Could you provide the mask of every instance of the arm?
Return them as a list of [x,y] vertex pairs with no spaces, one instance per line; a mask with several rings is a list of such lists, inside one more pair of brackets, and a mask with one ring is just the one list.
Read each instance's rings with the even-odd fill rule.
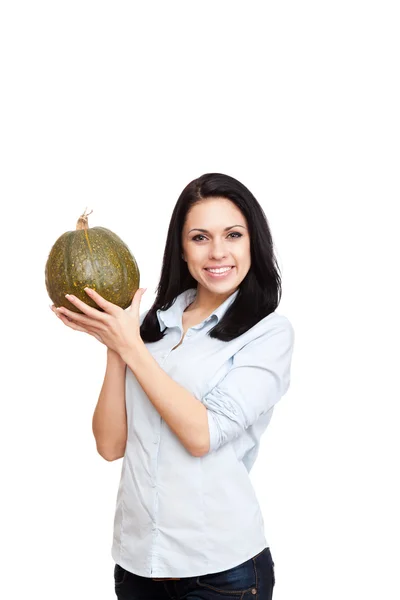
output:
[[286,325],[266,332],[247,344],[235,354],[232,367],[219,384],[200,400],[176,382],[161,368],[143,343],[139,342],[124,355],[123,359],[131,369],[155,408],[191,454],[199,457],[216,450],[224,444],[236,438],[274,405],[288,390],[290,379],[290,367],[294,341],[294,329],[286,318]]
[[[92,429],[96,440],[97,450],[102,457],[109,461],[115,460],[124,456],[127,442],[127,421],[125,392],[126,370],[126,362],[121,358],[120,354],[107,347],[107,364],[106,373],[96,409],[93,416]],[[139,320],[141,325],[149,310],[146,310],[140,314]]]
[[125,402],[125,384],[126,364],[121,358],[119,354],[108,348],[107,349],[107,363],[105,376],[97,404],[93,415],[92,424],[92,428],[95,439],[98,452],[106,460],[111,461],[122,456],[125,451],[127,435],[127,422]]
[[245,345],[234,355],[232,367],[216,386],[205,395],[202,401],[207,408],[210,436],[210,452],[217,450],[223,445],[237,438],[261,416],[269,411],[287,391],[290,383],[290,372],[294,341],[294,330],[289,321],[285,317],[285,324],[265,332]]
[[160,415],[177,436],[188,452],[194,456],[201,456],[206,452],[209,445],[209,429],[207,415],[207,410],[204,405],[187,390],[170,377],[159,365],[141,340],[122,357],[134,374],[150,400]]
[[284,318],[284,324],[267,331],[248,343],[234,355],[232,367],[219,384],[212,389],[205,397],[199,400],[169,376],[159,365],[141,340],[121,357],[130,368],[157,411],[191,454],[199,457],[214,451],[227,442],[233,440],[265,413],[286,393],[290,382],[290,371],[294,340],[294,330],[288,319]]

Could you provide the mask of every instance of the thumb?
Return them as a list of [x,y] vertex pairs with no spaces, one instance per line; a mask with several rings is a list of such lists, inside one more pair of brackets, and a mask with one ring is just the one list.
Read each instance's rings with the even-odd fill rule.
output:
[[148,288],[138,288],[133,297],[130,307],[131,310],[135,303],[137,298],[139,299],[139,304],[143,295],[147,289]]

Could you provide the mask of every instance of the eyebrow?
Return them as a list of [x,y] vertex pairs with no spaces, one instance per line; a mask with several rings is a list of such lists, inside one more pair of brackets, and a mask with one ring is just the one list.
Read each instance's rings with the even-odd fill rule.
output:
[[[228,231],[228,230],[233,228],[234,227],[242,227],[246,229],[246,227],[242,225],[235,225],[224,228],[224,231]],[[199,228],[194,228],[196,229],[192,229],[187,233],[189,233],[192,231],[197,230],[206,233],[210,233],[208,230]]]

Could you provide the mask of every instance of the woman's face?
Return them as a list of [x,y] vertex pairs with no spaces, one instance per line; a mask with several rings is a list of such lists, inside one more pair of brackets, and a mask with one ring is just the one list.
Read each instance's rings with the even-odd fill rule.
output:
[[[183,256],[188,265],[189,272],[197,280],[199,293],[203,296],[205,291],[209,294],[222,295],[226,298],[236,290],[250,269],[251,262],[250,241],[248,227],[245,217],[234,203],[225,198],[208,198],[194,205],[187,215],[182,234],[182,240]],[[234,267],[225,274],[214,277],[205,268],[215,268],[223,266]],[[201,229],[208,231],[199,231]]]

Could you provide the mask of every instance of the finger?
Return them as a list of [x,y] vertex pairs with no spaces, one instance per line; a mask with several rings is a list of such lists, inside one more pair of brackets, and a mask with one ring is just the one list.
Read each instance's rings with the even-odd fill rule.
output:
[[69,310],[63,306],[56,308],[56,314],[60,315],[61,314],[69,320],[67,321],[71,321],[82,327],[99,328],[103,326],[104,320],[104,316],[102,319],[98,318],[95,320],[88,317]]
[[128,307],[131,309],[133,309],[138,303],[140,304],[141,299],[147,288],[138,288],[134,295],[130,306]]
[[71,321],[66,317],[64,315],[60,315],[55,311],[54,311],[57,317],[62,321],[63,321],[65,325],[72,328],[72,329],[86,333],[94,337],[99,341],[104,344],[104,343],[100,336],[96,333],[79,326]]
[[72,328],[72,329],[90,334],[91,333],[84,328],[78,325],[72,321],[67,317],[65,315],[59,314],[56,312],[57,317],[67,326]]
[[[114,316],[122,309],[113,303],[106,300],[99,294],[94,290],[90,288],[85,287],[84,290],[88,295],[90,297],[103,309],[105,313]],[[97,309],[90,309],[98,312]]]
[[83,313],[94,320],[98,320],[104,323],[106,318],[105,315],[95,308],[89,306],[84,302],[83,302],[75,296],[67,294],[65,296],[68,301],[79,309]]

